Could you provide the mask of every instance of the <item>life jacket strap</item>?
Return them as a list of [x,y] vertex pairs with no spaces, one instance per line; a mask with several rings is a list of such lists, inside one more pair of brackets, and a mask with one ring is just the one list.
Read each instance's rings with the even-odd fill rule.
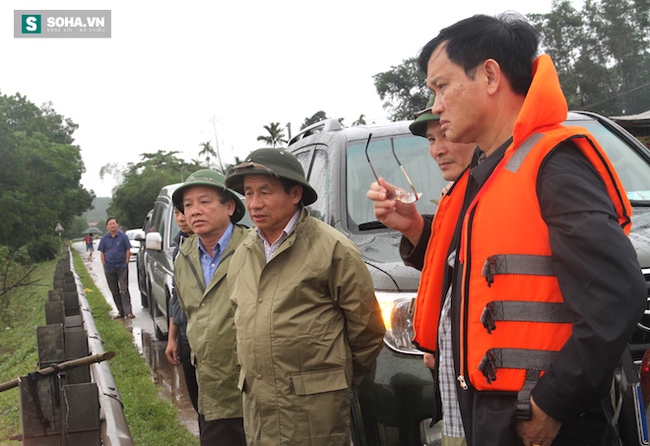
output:
[[527,421],[531,419],[532,413],[532,406],[530,401],[530,397],[532,390],[535,386],[539,378],[539,371],[535,370],[526,370],[526,379],[522,388],[518,393],[516,405],[516,419],[519,421]]
[[529,420],[533,409],[530,404],[530,393],[537,383],[541,371],[547,370],[555,360],[559,352],[555,351],[524,349],[512,349],[498,348],[496,349],[489,349],[481,360],[478,367],[485,377],[488,384],[490,384],[497,379],[497,372],[499,368],[520,369],[526,370],[526,378],[523,386],[518,393],[516,407],[516,416],[518,420]]
[[482,274],[486,279],[489,288],[494,281],[494,276],[499,274],[522,275],[545,276],[555,276],[554,270],[551,257],[547,256],[523,254],[498,254],[487,257],[482,270]]
[[541,302],[519,301],[492,301],[485,306],[480,317],[480,321],[489,333],[496,329],[496,321],[525,322],[554,323],[573,323],[575,320],[575,314],[570,310],[561,302]]

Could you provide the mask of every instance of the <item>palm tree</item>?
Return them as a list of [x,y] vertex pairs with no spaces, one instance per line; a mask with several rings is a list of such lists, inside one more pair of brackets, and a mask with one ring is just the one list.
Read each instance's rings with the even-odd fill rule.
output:
[[262,135],[257,137],[257,141],[264,141],[268,145],[274,148],[278,147],[287,142],[283,129],[280,126],[280,122],[273,122],[268,125],[264,125],[264,127],[270,135],[266,136]]
[[203,148],[202,149],[199,153],[199,157],[204,156],[205,156],[206,160],[206,167],[209,168],[210,166],[210,158],[211,156],[216,157],[216,153],[212,147],[210,141],[206,141],[208,142],[200,143],[199,146]]
[[365,116],[364,114],[361,114],[357,120],[352,123],[352,126],[362,125],[366,125]]

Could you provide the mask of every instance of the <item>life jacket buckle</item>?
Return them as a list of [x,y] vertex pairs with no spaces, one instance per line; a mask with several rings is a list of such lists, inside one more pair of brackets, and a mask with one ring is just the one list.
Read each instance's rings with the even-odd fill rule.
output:
[[496,329],[496,325],[494,316],[496,312],[496,309],[493,302],[489,302],[484,308],[480,317],[480,321],[486,329],[488,334],[491,334],[492,331]]
[[532,406],[529,399],[528,401],[517,401],[516,406],[516,419],[519,421],[527,421],[531,419],[532,415]]
[[497,264],[496,256],[493,255],[488,257],[483,265],[482,274],[485,277],[488,287],[491,287],[491,285],[494,281],[494,276],[497,271],[497,267],[496,262]]
[[496,374],[497,368],[496,361],[492,352],[488,350],[479,363],[478,368],[482,373],[486,379],[487,383],[490,384],[496,380]]

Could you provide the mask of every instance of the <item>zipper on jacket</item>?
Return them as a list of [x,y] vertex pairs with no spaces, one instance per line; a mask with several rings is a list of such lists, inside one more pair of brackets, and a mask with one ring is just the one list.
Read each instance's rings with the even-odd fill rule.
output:
[[463,390],[468,390],[469,386],[465,377],[467,374],[467,352],[467,341],[466,330],[468,318],[468,307],[467,298],[469,291],[469,285],[471,258],[470,245],[471,247],[471,229],[474,213],[473,210],[465,216],[462,231],[464,235],[460,238],[466,242],[461,244],[460,248],[464,253],[463,259],[462,270],[462,275],[460,295],[460,306],[459,349],[459,374],[457,378]]

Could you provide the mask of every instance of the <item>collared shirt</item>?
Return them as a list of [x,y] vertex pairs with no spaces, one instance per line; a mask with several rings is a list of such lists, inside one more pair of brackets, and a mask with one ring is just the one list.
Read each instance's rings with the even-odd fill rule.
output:
[[204,283],[207,288],[220,262],[224,250],[231,238],[234,225],[231,222],[230,224],[222,236],[212,249],[213,256],[210,255],[203,244],[200,238],[198,239],[199,255],[204,279]]
[[294,229],[297,223],[300,213],[300,207],[293,216],[285,227],[280,237],[271,245],[260,230],[256,228],[257,233],[262,241],[264,247],[266,262],[267,264],[269,262],[276,252],[280,245],[288,236]]
[[[452,343],[452,319],[450,316],[452,287],[449,287],[443,303],[440,318],[438,334],[439,355],[438,356],[439,380],[438,380],[444,414],[443,435],[449,437],[455,437],[464,438],[465,434],[462,419],[456,388],[456,384]],[[456,250],[449,255],[447,263],[451,268],[455,264]]]
[[127,268],[126,251],[132,249],[128,236],[123,232],[118,230],[115,236],[113,236],[109,232],[102,236],[97,250],[104,253],[104,267],[105,271],[111,273],[117,271],[121,271]]
[[[453,328],[458,320],[459,293],[460,267],[457,263],[456,253],[460,243],[460,235],[463,219],[459,218],[455,234],[451,244],[448,259],[448,276],[457,276],[452,282],[444,301],[439,326],[439,383],[445,420],[443,427],[443,435],[454,437],[465,437],[465,430],[463,424],[458,396],[458,392],[467,392],[462,390],[456,377],[458,377],[456,359],[454,355],[454,342],[458,342],[454,334],[458,330]],[[461,214],[463,216],[467,208],[502,158],[513,138],[509,138],[506,142],[487,158],[483,151],[476,151],[472,161],[469,180]]]

